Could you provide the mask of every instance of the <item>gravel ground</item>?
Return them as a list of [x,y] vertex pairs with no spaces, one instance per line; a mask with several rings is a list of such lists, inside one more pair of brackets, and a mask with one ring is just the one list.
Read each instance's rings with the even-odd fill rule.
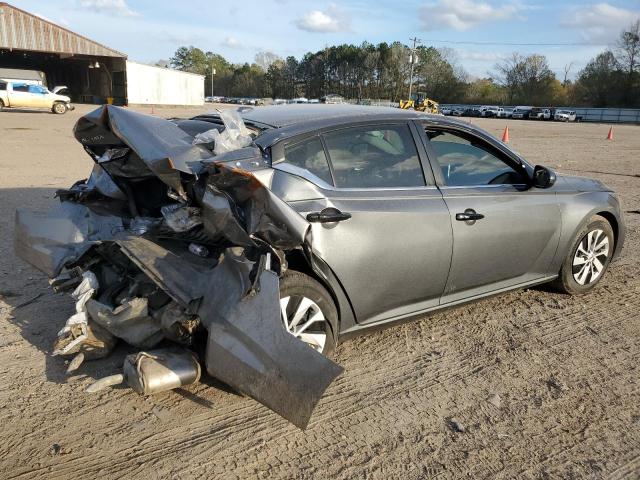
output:
[[[623,479],[640,477],[640,401],[638,360],[640,351],[640,126],[614,126],[614,142],[605,141],[608,125],[491,120],[473,120],[497,136],[508,123],[512,145],[532,162],[548,165],[562,172],[597,177],[616,189],[623,200],[628,231],[626,250],[593,293],[583,297],[571,297],[536,289],[513,292],[347,341],[337,348],[336,359],[346,370],[328,389],[304,433],[254,401],[223,390],[213,382],[145,398],[121,388],[90,395],[82,391],[95,378],[115,372],[128,350],[122,346],[108,359],[85,364],[77,374],[67,378],[63,359],[50,357],[52,340],[74,308],[70,297],[51,293],[44,276],[13,256],[13,210],[24,207],[44,210],[52,201],[53,191],[87,175],[92,162],[72,137],[72,124],[91,107],[82,106],[62,117],[40,112],[0,112],[0,422],[3,426],[0,448],[0,478],[15,478],[326,478]],[[195,114],[198,110],[158,110],[154,114],[165,116]]]

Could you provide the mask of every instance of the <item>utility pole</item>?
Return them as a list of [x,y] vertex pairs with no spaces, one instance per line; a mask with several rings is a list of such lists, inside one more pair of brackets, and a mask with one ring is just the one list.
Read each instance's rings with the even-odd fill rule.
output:
[[216,73],[216,69],[214,67],[212,63],[211,68],[211,94],[210,94],[213,98],[213,77]]
[[418,44],[423,42],[419,39],[415,37],[410,39],[413,43],[413,45],[409,59],[410,63],[410,77],[409,94],[408,99],[411,100],[412,88],[413,82],[413,78],[414,64],[417,63],[416,48]]

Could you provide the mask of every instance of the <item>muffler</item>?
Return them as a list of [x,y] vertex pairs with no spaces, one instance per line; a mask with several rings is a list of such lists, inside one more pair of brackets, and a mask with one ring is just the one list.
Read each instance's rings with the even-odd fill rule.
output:
[[134,390],[143,395],[148,395],[185,386],[196,382],[200,379],[201,367],[194,353],[187,350],[171,348],[167,348],[128,355],[125,359],[123,367],[123,373],[102,378],[89,386],[86,391],[91,393],[99,391],[109,386],[120,384],[125,382]]

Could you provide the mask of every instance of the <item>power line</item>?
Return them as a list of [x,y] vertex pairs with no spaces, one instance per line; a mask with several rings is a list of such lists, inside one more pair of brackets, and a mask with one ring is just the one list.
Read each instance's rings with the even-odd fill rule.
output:
[[504,42],[493,42],[471,41],[464,41],[442,40],[431,39],[423,41],[426,43],[439,43],[458,44],[475,45],[498,46],[606,46],[605,44],[591,43],[582,43],[578,42],[568,43],[526,43]]

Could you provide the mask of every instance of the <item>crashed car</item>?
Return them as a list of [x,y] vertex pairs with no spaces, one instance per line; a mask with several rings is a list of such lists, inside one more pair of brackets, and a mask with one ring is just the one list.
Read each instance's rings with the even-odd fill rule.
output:
[[304,428],[324,390],[343,370],[327,356],[340,340],[369,329],[516,288],[551,282],[565,293],[580,294],[594,288],[623,246],[625,231],[616,194],[596,180],[557,175],[546,167],[531,165],[504,144],[470,124],[413,111],[345,105],[295,105],[228,110],[187,119],[166,120],[107,105],[78,120],[74,134],[95,163],[90,177],[56,193],[61,202],[48,213],[16,212],[16,249],[18,255],[48,275],[55,290],[72,292],[76,311],[61,329],[53,353],[73,357],[69,368],[110,353],[119,339],[142,350],[127,357],[122,372],[100,380],[89,389],[95,390],[124,381],[143,395],[197,382],[202,364],[210,374]]

